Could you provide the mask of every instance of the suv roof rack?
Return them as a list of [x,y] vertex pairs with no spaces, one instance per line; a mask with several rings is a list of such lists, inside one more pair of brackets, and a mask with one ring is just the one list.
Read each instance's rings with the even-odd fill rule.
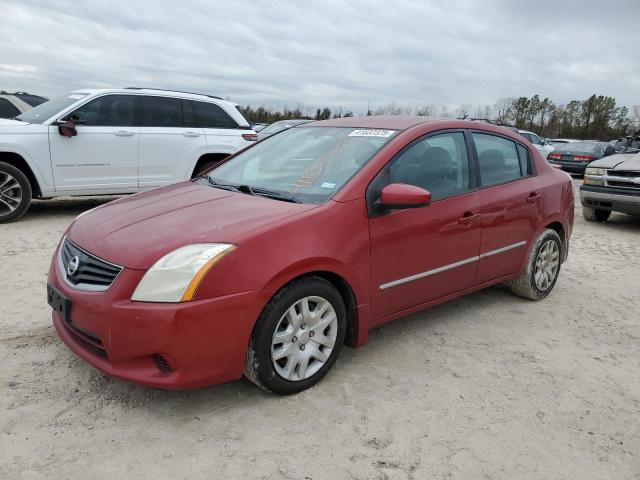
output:
[[188,94],[199,95],[211,98],[222,100],[224,100],[222,97],[211,95],[193,92],[182,91],[166,89],[155,88],[143,87],[125,87],[125,89],[136,90],[151,90],[169,92],[183,93]]

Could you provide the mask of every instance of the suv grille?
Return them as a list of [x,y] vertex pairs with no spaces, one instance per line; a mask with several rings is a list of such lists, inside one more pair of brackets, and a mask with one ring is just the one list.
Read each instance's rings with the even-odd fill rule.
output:
[[[640,189],[640,181],[638,184],[636,179],[640,179],[640,171],[630,171],[608,170],[607,174],[604,178],[607,182],[607,186],[612,186],[633,189]],[[606,177],[617,177],[619,178],[609,179]]]
[[71,242],[66,237],[61,248],[59,256],[60,266],[63,274],[68,283],[80,290],[103,291],[108,289],[122,269],[122,267],[107,262],[81,249]]

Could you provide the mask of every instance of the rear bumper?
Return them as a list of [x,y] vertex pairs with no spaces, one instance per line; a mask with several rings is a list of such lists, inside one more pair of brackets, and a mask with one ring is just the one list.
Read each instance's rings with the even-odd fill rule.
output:
[[190,302],[171,304],[132,302],[129,298],[143,272],[124,269],[110,288],[104,292],[85,292],[73,289],[61,278],[55,259],[50,270],[48,282],[72,301],[68,320],[64,319],[56,312],[52,313],[54,325],[59,336],[72,351],[89,364],[108,375],[143,385],[167,389],[187,389],[222,383],[240,378],[243,372],[248,344],[255,320],[272,294],[268,291],[245,292],[227,296]]
[[631,214],[640,214],[640,189],[636,192],[631,192],[625,189],[620,189],[609,187],[587,186],[584,185],[580,187],[580,197],[582,206],[586,207]]
[[579,173],[584,174],[584,173],[589,162],[570,162],[554,160],[549,160],[548,158],[548,162],[553,165],[559,166],[562,170],[573,173]]

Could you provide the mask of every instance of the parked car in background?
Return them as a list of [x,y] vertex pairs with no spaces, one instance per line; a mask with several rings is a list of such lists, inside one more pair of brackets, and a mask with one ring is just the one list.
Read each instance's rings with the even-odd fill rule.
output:
[[266,123],[254,123],[251,125],[254,131],[257,132],[261,131],[263,129],[269,125]]
[[617,154],[591,162],[586,169],[584,181],[580,188],[580,195],[583,215],[586,220],[600,222],[605,222],[613,211],[629,214],[640,215],[640,153],[635,152]]
[[577,141],[568,143],[558,149],[555,150],[547,157],[550,164],[559,166],[563,170],[573,173],[583,174],[589,163],[593,161],[615,153],[615,148],[604,142]]
[[616,152],[632,152],[636,150],[640,149],[640,129],[632,134],[622,138],[617,141],[614,146]]
[[293,119],[291,120],[284,120],[275,122],[258,132],[258,140],[261,140],[286,129],[299,125],[310,122],[313,120],[301,119]]
[[91,195],[132,193],[192,178],[230,155],[257,140],[256,134],[234,104],[212,96],[154,89],[125,88],[121,89],[79,90],[44,103],[12,120],[0,120],[0,186],[0,222],[15,220],[27,211],[32,198],[47,198],[65,195]]
[[555,148],[544,141],[536,134],[533,132],[522,130],[517,130],[518,133],[532,143],[536,149],[538,149],[544,158],[547,158],[550,152],[552,152]]
[[47,101],[46,98],[24,92],[19,92],[9,93],[4,91],[0,91],[0,118],[10,119],[30,110],[34,107],[39,105]]
[[369,329],[395,319],[494,284],[507,283],[515,295],[538,301],[551,293],[568,252],[574,212],[572,180],[550,165],[528,141],[503,128],[477,122],[396,116],[390,117],[366,116],[326,120],[289,129],[240,152],[202,177],[117,200],[79,216],[67,230],[51,261],[47,291],[55,329],[67,346],[85,361],[109,375],[160,388],[183,389],[231,381],[244,375],[263,389],[280,394],[296,393],[314,385],[332,368],[344,343],[356,347],[366,343]]
[[557,138],[555,139],[551,139],[548,143],[555,149],[561,148],[564,145],[571,142],[577,141],[579,140],[562,138]]

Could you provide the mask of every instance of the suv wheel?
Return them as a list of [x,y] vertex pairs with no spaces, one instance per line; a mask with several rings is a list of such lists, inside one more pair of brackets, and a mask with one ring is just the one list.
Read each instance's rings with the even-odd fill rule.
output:
[[611,211],[597,209],[589,207],[582,207],[583,217],[588,221],[599,222],[603,222],[607,221],[611,214]]
[[0,161],[0,223],[13,221],[25,214],[30,204],[32,196],[32,190],[28,179],[20,170],[9,164]]
[[307,277],[295,281],[281,289],[269,302],[258,319],[251,338],[246,359],[245,376],[254,383],[265,390],[279,394],[290,394],[299,392],[312,386],[322,379],[335,363],[344,340],[346,329],[346,309],[340,293],[327,281],[318,277]]
[[540,300],[544,298],[551,292],[554,287],[560,271],[562,251],[562,244],[559,235],[553,230],[549,229],[545,229],[535,242],[530,252],[523,270],[520,274],[509,282],[507,284],[515,295],[532,300]]

